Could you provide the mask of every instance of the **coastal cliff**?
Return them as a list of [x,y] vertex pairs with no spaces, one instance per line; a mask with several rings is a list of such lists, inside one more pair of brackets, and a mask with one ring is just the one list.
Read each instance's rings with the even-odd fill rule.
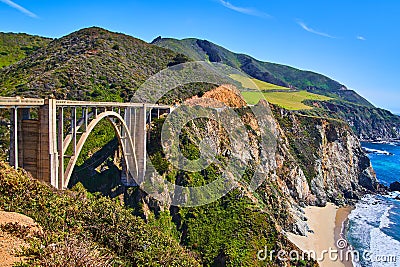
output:
[[[248,146],[244,147],[239,143],[229,142],[227,134],[215,120],[199,119],[185,126],[180,137],[183,141],[182,152],[190,157],[199,153],[197,144],[206,137],[211,138],[207,141],[218,145],[214,148],[221,162],[228,162],[233,154],[242,162],[248,164],[244,175],[236,181],[235,193],[223,197],[221,201],[227,203],[242,201],[250,203],[260,212],[265,213],[271,222],[275,224],[276,228],[302,235],[306,235],[309,229],[302,209],[305,205],[324,206],[330,201],[339,205],[352,204],[363,195],[378,190],[378,183],[370,162],[361,147],[359,140],[346,123],[339,120],[301,115],[275,106],[270,105],[272,112],[264,115],[261,119],[255,117],[250,108],[242,105],[243,99],[230,87],[218,88],[210,92],[203,98],[194,97],[185,104],[206,106],[215,105],[220,101],[235,108],[246,128],[249,139]],[[187,214],[210,213],[210,210],[219,209],[218,204],[196,208],[179,208],[168,205],[175,196],[166,194],[162,204],[136,190],[130,198],[142,203],[141,210],[148,210],[146,217],[151,217],[152,211],[158,213],[172,210],[172,217],[174,221],[183,232],[183,241],[192,244],[191,236],[201,236],[200,228],[196,228],[191,224],[200,222],[188,219]],[[160,151],[156,148],[157,144],[150,141],[149,145],[153,147],[151,158],[158,159],[155,167],[169,180],[181,185],[197,186],[209,183],[224,171],[222,165],[216,164],[199,173],[190,173],[177,170],[166,162],[159,159]],[[264,151],[260,149],[261,136],[267,133],[273,135],[275,148]],[[262,184],[254,191],[248,190],[253,176],[258,168],[263,170]],[[154,125],[152,135],[156,140],[160,130]],[[268,106],[268,102],[262,101],[257,106]],[[225,121],[229,126],[234,121]],[[227,93],[227,88],[231,88],[231,94]],[[258,167],[253,166],[255,162],[260,163]]]
[[[282,174],[283,178],[288,172],[287,184],[292,192],[291,196],[298,200],[307,204],[324,206],[327,201],[341,205],[350,203],[356,200],[368,190],[373,191],[377,190],[378,184],[369,159],[362,149],[359,140],[347,124],[339,120],[300,115],[283,109],[276,108],[274,113],[280,127],[280,142],[282,154],[277,156],[281,158]],[[289,168],[285,168],[285,161],[291,163]]]
[[366,106],[355,105],[350,103],[335,101],[330,101],[326,102],[315,102],[311,103],[315,108],[309,111],[303,112],[301,113],[340,119],[347,122],[358,138],[364,141],[387,141],[400,139],[400,116],[391,113],[390,111],[378,108],[373,108]]

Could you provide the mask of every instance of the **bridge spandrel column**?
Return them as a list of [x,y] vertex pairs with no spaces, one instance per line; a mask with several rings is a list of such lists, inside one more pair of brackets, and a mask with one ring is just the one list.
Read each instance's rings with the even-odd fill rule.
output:
[[[128,139],[124,139],[125,148],[127,156],[128,170],[131,175],[137,180],[143,180],[145,174],[146,166],[146,128],[147,114],[146,107],[144,104],[142,107],[128,108],[125,113],[125,120],[129,129],[132,140],[133,151]],[[129,186],[137,185],[135,181],[129,176],[124,178],[127,180],[124,183]]]
[[140,181],[144,178],[146,167],[146,145],[147,141],[146,126],[147,116],[146,105],[141,106],[136,113],[136,124],[137,122],[136,130],[133,135],[134,135],[135,143],[135,151],[137,159],[138,167],[138,174]]
[[39,132],[38,165],[38,179],[44,182],[49,183],[58,189],[58,163],[57,140],[57,128],[56,123],[57,119],[56,112],[56,99],[45,99],[45,105],[39,109]]
[[10,165],[16,168],[16,170],[19,166],[19,162],[18,161],[19,157],[18,152],[19,149],[18,144],[18,116],[18,110],[16,107],[11,110],[11,121],[10,142],[9,159]]

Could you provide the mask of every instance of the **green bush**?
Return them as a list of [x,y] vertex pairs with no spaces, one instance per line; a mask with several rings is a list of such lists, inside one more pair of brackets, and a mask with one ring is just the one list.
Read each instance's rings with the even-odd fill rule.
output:
[[132,215],[130,210],[126,209],[119,203],[99,195],[91,195],[79,184],[71,191],[59,192],[46,185],[34,180],[22,172],[14,170],[5,163],[0,162],[0,208],[9,211],[22,213],[34,219],[43,229],[46,235],[35,242],[39,244],[39,249],[31,250],[33,264],[38,263],[45,252],[41,247],[48,248],[50,244],[60,244],[66,240],[77,240],[81,242],[89,242],[94,246],[96,244],[106,251],[108,256],[112,256],[114,265],[129,266],[195,266],[199,265],[193,256],[178,244],[174,238],[163,232],[159,226],[146,224],[141,218]]

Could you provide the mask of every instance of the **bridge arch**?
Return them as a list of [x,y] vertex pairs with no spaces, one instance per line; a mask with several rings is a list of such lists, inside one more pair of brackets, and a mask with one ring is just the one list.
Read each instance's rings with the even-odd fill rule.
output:
[[[69,182],[71,178],[76,163],[86,141],[90,134],[100,121],[104,119],[108,120],[112,126],[117,136],[119,144],[122,149],[122,154],[128,170],[132,171],[133,169],[135,175],[137,176],[139,172],[138,167],[136,153],[135,155],[134,143],[131,135],[130,130],[124,119],[121,115],[113,111],[104,111],[96,116],[88,125],[86,130],[81,136],[78,141],[76,145],[76,150],[73,157],[69,161],[64,174],[63,188],[67,188]],[[121,124],[121,128],[111,119],[117,119]]]

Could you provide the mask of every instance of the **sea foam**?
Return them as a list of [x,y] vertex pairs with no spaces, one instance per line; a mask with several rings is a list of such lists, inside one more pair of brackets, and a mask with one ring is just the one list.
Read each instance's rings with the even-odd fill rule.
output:
[[361,261],[358,263],[354,263],[354,266],[377,267],[383,267],[400,266],[400,242],[389,236],[386,232],[394,222],[390,220],[391,211],[394,207],[392,201],[384,197],[380,196],[367,195],[356,205],[356,209],[352,211],[349,217],[350,223],[349,225],[348,238],[350,242],[361,255]]

